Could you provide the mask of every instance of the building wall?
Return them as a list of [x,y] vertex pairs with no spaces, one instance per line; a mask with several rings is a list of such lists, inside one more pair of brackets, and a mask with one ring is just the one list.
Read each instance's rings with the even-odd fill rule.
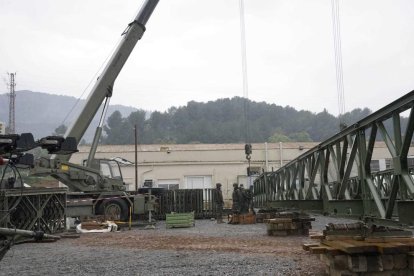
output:
[[[155,187],[164,186],[169,184],[175,187],[186,188],[190,185],[201,185],[199,181],[204,181],[204,188],[213,188],[217,182],[222,183],[223,196],[227,199],[231,199],[232,183],[252,183],[253,179],[247,179],[246,172],[248,165],[244,151],[244,144],[191,144],[187,145],[138,145],[138,187],[142,187],[145,180],[152,180]],[[275,170],[318,144],[318,143],[264,143],[262,144],[252,144],[253,148],[251,159],[251,166],[261,172],[263,170],[268,171]],[[135,163],[135,145],[104,145],[98,147],[96,158],[109,158],[120,157]],[[135,190],[135,167],[132,163],[121,167],[125,183],[128,184],[129,190]],[[373,159],[389,158],[388,150],[384,143],[376,143]],[[87,157],[90,146],[81,146],[78,153],[72,155],[71,162],[79,164]]]
[[6,126],[4,122],[0,121],[0,134],[5,134]]

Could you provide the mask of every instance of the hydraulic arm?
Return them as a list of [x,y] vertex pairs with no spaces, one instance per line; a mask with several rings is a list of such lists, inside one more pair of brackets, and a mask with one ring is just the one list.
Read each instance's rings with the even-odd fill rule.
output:
[[[160,0],[146,0],[138,14],[133,21],[129,24],[122,34],[123,37],[118,46],[91,91],[79,115],[73,123],[68,129],[64,136],[65,137],[74,137],[79,142],[104,100],[112,95],[112,90],[116,79],[134,48],[136,44],[141,38],[145,30],[145,26],[147,22],[159,1]],[[67,161],[70,159],[70,155],[61,155],[57,157],[63,161]]]
[[[135,19],[131,22],[123,32],[121,40],[92,89],[80,113],[63,137],[56,137],[52,136],[41,139],[40,143],[42,147],[47,149],[50,154],[55,154],[50,158],[39,158],[31,172],[35,175],[50,175],[67,185],[72,191],[83,192],[99,192],[124,191],[125,189],[119,166],[116,161],[101,159],[95,159],[94,156],[101,133],[106,110],[109,104],[109,99],[112,95],[113,86],[116,79],[136,44],[141,38],[145,30],[145,26],[148,20],[160,0],[146,0]],[[73,153],[77,151],[76,146],[84,134],[98,110],[105,100],[104,111],[99,125],[97,129],[86,166],[72,164],[68,161]],[[70,141],[70,147],[66,146]]]

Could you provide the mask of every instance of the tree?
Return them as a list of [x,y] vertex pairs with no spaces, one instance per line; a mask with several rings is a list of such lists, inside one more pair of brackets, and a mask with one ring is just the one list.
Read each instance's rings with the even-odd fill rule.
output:
[[58,126],[54,131],[53,135],[59,136],[63,136],[66,132],[67,130],[67,126],[63,124],[62,124]]
[[107,121],[107,125],[104,126],[104,131],[105,131],[107,135],[102,139],[104,143],[109,144],[126,144],[130,143],[127,136],[128,132],[127,125],[124,118],[123,119],[122,115],[119,111],[115,111],[108,117]]
[[[156,143],[180,143],[184,144],[193,142],[206,143],[242,143],[248,141],[252,143],[273,142],[286,142],[293,141],[300,142],[323,141],[339,131],[339,119],[328,113],[326,109],[319,113],[314,113],[303,110],[299,111],[289,106],[280,106],[263,102],[253,102],[246,98],[234,97],[203,103],[192,101],[188,102],[186,106],[172,107],[165,112],[155,111],[148,116],[144,109],[132,113],[124,119],[120,112],[116,111],[108,119],[104,130],[106,134],[102,142],[109,144],[134,144],[134,126],[138,126],[138,139],[139,143],[151,144]],[[356,109],[345,114],[344,118],[346,122],[355,122],[369,114],[371,110],[366,109]],[[405,122],[402,117],[402,129]]]
[[289,134],[289,138],[293,141],[298,142],[311,142],[313,141],[310,136],[306,131],[300,131],[302,132],[297,132]]
[[273,135],[268,138],[268,142],[274,143],[283,142],[290,142],[292,141],[289,137],[284,134],[283,130],[280,127],[276,129]]

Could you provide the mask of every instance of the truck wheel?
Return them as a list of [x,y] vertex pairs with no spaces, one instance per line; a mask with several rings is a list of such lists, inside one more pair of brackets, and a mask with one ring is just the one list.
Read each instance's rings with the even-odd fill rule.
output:
[[122,200],[118,199],[107,199],[109,200],[104,200],[100,206],[99,211],[100,214],[105,216],[105,219],[110,220],[114,220],[123,221],[128,219],[128,207],[126,202]]

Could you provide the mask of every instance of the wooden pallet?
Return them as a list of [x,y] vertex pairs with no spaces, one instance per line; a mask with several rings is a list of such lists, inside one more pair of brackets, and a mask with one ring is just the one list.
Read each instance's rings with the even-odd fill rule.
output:
[[414,238],[410,237],[394,237],[368,238],[365,240],[359,240],[352,237],[343,238],[337,240],[321,239],[319,243],[303,244],[303,249],[313,254],[319,254],[321,259],[325,262],[327,275],[379,275],[389,276],[394,275],[414,275]]
[[256,215],[252,213],[247,213],[249,214],[233,214],[229,215],[228,222],[229,220],[229,224],[255,224],[256,222]]
[[278,218],[268,219],[265,221],[267,225],[267,234],[271,236],[278,236],[299,235],[309,235],[309,231],[312,227],[311,222],[315,218],[295,218],[282,217]]

